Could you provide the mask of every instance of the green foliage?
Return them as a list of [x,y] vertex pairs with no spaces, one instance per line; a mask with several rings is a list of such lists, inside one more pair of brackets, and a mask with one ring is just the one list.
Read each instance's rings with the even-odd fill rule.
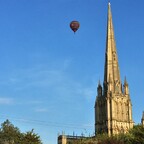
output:
[[41,144],[40,137],[36,134],[33,132],[33,128],[32,130],[24,134],[24,141],[25,143],[34,144]]
[[82,140],[78,140],[77,142],[73,142],[73,144],[144,144],[144,127],[140,125],[137,125],[127,133],[125,134],[120,134],[109,137],[107,134],[99,134],[95,137]]
[[25,133],[21,133],[19,129],[20,128],[15,127],[9,120],[7,120],[1,124],[0,133],[0,144],[42,144],[42,143],[39,136],[36,134],[35,134],[33,130]]
[[108,137],[104,139],[103,137],[98,144],[144,144],[144,128],[140,125],[135,125],[137,126],[133,126],[135,127],[128,132],[129,133],[123,134],[119,134],[114,136]]
[[87,138],[84,138],[84,139],[73,141],[73,143],[71,144],[94,144],[94,140],[90,138],[85,139]]
[[130,130],[130,132],[133,136],[133,143],[138,144],[144,144],[144,127],[140,125],[136,125],[135,127],[134,125],[134,128]]
[[97,137],[96,137],[99,144],[102,140],[103,142],[109,139],[109,137],[107,133],[102,133],[104,134],[97,134]]

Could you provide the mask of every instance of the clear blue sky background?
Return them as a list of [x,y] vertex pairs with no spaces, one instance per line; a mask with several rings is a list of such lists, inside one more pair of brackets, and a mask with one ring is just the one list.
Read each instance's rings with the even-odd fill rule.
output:
[[[24,132],[34,128],[36,133],[40,135],[44,144],[57,144],[57,133],[73,134],[73,132],[78,135],[82,133],[86,135],[92,135],[94,131],[94,105],[97,92],[97,85],[99,79],[103,81],[106,34],[107,14],[107,0],[0,0],[0,122],[9,119],[14,125],[18,127]],[[133,118],[135,123],[139,123],[144,109],[144,48],[144,0],[111,0],[111,4],[115,34],[117,48],[122,82],[124,81],[124,77],[127,75],[133,107]],[[69,27],[69,23],[73,20],[78,20],[80,23],[80,29],[74,34]]]

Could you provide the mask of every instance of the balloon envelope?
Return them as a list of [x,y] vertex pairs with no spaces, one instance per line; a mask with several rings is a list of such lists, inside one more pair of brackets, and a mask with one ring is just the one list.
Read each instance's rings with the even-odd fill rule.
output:
[[78,21],[72,21],[70,24],[70,28],[75,32],[79,29],[80,25]]

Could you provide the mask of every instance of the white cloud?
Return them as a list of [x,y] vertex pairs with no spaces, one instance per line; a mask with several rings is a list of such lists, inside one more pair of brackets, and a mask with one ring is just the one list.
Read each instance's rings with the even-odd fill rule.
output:
[[48,112],[48,109],[44,108],[37,108],[36,107],[35,112]]
[[42,104],[44,102],[41,101],[36,100],[32,101],[29,101],[28,104]]
[[71,60],[67,59],[63,60],[65,61],[55,62],[53,65],[55,66],[51,66],[52,64],[49,65],[49,67],[46,65],[39,65],[35,67],[27,69],[17,69],[17,70],[12,72],[8,79],[4,79],[6,80],[1,84],[5,84],[9,86],[14,87],[15,90],[21,90],[25,89],[29,87],[44,87],[53,86],[57,84],[58,83],[62,83],[60,82],[65,81],[66,74],[65,71],[69,66],[71,62]]
[[[65,60],[57,62],[52,66],[51,65],[53,64],[47,65],[37,65],[37,66],[25,69],[19,69],[15,71],[12,72],[9,78],[8,85],[12,90],[18,93],[23,96],[24,92],[26,95],[24,100],[22,101],[29,104],[42,106],[46,102],[43,100],[49,100],[49,105],[50,105],[55,102],[56,103],[61,102],[67,102],[71,103],[72,100],[74,103],[74,99],[85,100],[91,100],[95,94],[95,85],[93,85],[93,81],[87,83],[85,79],[82,80],[77,77],[72,77],[72,73],[70,72],[72,61],[72,59],[65,59]],[[41,109],[35,109],[36,112],[47,112],[48,110],[44,108],[39,108]],[[26,98],[27,99],[27,103],[25,101]]]
[[10,105],[14,103],[13,99],[11,98],[6,98],[0,97],[0,104],[3,105]]

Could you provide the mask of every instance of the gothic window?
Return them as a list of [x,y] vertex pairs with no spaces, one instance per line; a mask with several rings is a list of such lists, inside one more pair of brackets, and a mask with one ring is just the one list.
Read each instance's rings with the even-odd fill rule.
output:
[[127,126],[125,132],[126,130],[126,134],[128,132],[128,128]]
[[118,93],[119,93],[119,87],[120,83],[117,79],[115,82],[115,92]]
[[124,133],[124,129],[125,128],[121,127],[120,133]]
[[113,60],[115,61],[116,60],[115,53],[113,56]]
[[117,135],[120,131],[118,126],[117,125],[116,127]]
[[119,86],[117,84],[115,88],[116,92],[120,91],[119,90]]

